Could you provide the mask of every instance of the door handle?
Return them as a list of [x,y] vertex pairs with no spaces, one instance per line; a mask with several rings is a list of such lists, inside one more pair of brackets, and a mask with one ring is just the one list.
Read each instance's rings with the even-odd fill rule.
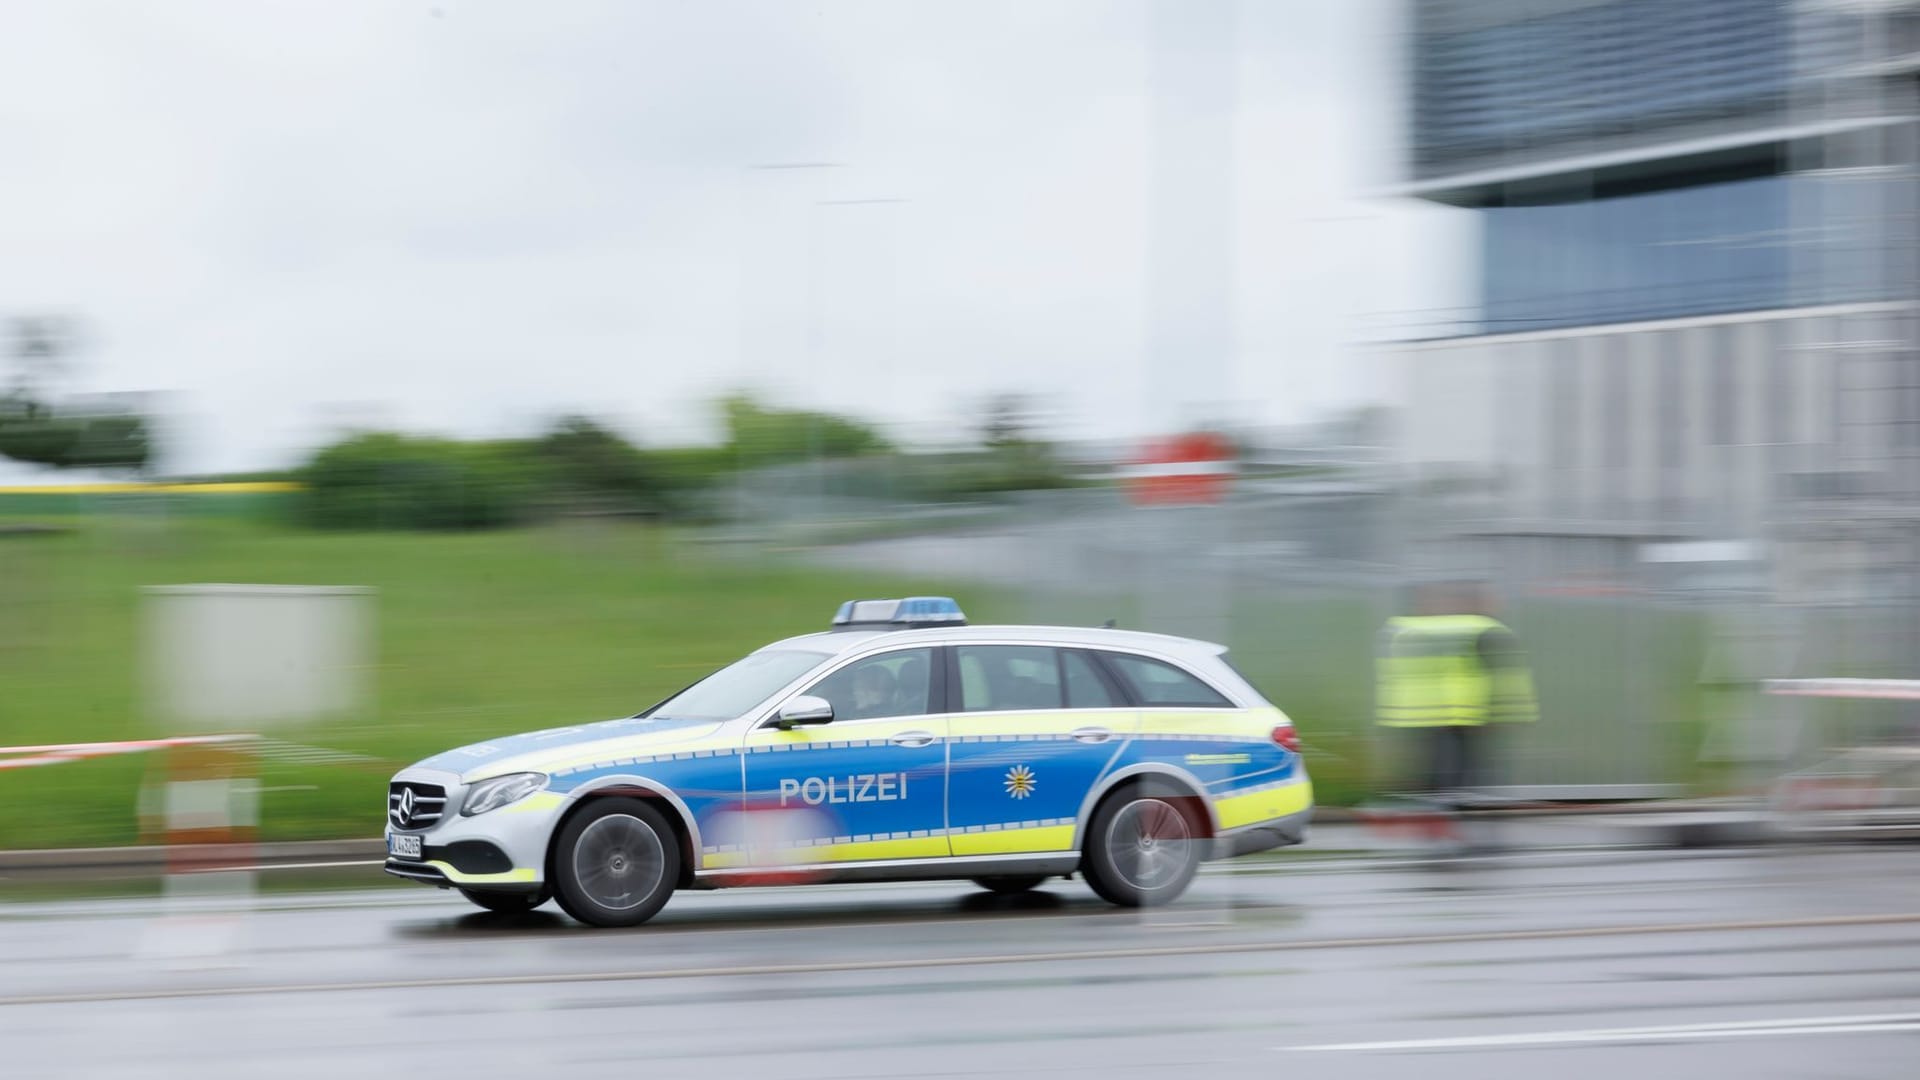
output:
[[895,745],[912,748],[923,747],[933,742],[935,737],[931,732],[921,731],[906,731],[891,736],[889,741]]
[[1085,743],[1099,743],[1104,742],[1111,738],[1113,733],[1109,728],[1089,726],[1076,729],[1070,733],[1070,737],[1077,741]]

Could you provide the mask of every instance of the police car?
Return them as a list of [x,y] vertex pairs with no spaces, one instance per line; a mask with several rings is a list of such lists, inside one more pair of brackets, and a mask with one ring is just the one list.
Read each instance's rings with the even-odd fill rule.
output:
[[951,598],[848,601],[825,632],[772,643],[633,717],[512,736],[450,750],[401,771],[390,782],[386,872],[460,892],[484,909],[527,910],[553,898],[572,917],[595,926],[631,926],[649,919],[677,890],[789,882],[957,879],[1009,894],[1079,872],[1103,898],[1125,907],[1166,903],[1184,892],[1201,862],[1301,842],[1312,809],[1311,789],[1291,721],[1231,668],[1222,646],[1145,632],[1043,626],[970,626]]

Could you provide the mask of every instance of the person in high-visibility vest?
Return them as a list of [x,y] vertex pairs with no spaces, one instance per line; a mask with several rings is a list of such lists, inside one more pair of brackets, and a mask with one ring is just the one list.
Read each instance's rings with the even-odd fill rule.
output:
[[1382,631],[1377,666],[1377,708],[1379,725],[1423,734],[1420,758],[1424,764],[1418,786],[1429,794],[1464,793],[1484,783],[1490,749],[1485,728],[1493,724],[1533,721],[1538,714],[1532,678],[1514,633],[1484,611],[1473,589],[1443,589],[1429,586],[1419,593],[1418,615],[1391,617]]

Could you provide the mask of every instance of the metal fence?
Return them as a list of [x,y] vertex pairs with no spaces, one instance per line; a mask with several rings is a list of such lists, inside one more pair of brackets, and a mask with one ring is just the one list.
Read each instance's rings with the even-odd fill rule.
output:
[[1758,542],[1674,541],[1624,530],[1530,529],[1461,492],[1413,494],[1385,470],[1359,463],[1286,479],[1242,478],[1218,506],[1139,507],[1108,486],[1022,494],[979,505],[931,505],[780,480],[755,506],[753,537],[816,562],[941,582],[972,593],[967,604],[995,621],[1124,626],[1223,642],[1237,666],[1295,718],[1315,756],[1317,781],[1347,795],[1391,785],[1401,765],[1372,719],[1376,634],[1418,581],[1471,579],[1485,582],[1528,655],[1542,705],[1538,722],[1504,732],[1499,783],[1513,795],[1627,797],[1692,790],[1752,792],[1837,745],[1905,737],[1920,728],[1920,714],[1910,702],[1783,707],[1760,692],[1767,679],[1802,677],[1912,677],[1920,650],[1920,542],[1904,518],[1851,540],[1834,533],[1831,506],[1759,529]]
[[[1028,494],[1000,505],[991,520],[975,527],[814,547],[807,557],[845,567],[916,575],[980,588],[994,618],[1014,622],[1119,625],[1223,642],[1238,667],[1294,717],[1315,755],[1317,780],[1350,794],[1390,784],[1398,766],[1372,719],[1375,637],[1417,579],[1475,576],[1489,582],[1532,664],[1542,707],[1539,722],[1507,733],[1501,784],[1516,794],[1610,797],[1668,793],[1716,771],[1714,753],[1736,758],[1763,679],[1779,673],[1726,637],[1755,601],[1743,581],[1674,580],[1670,569],[1644,563],[1628,545],[1575,539],[1485,536],[1447,551],[1410,545],[1404,537],[1429,533],[1426,522],[1384,484],[1347,481],[1243,481],[1220,506],[1135,508],[1111,487]],[[868,505],[862,519],[886,520],[885,508]]]

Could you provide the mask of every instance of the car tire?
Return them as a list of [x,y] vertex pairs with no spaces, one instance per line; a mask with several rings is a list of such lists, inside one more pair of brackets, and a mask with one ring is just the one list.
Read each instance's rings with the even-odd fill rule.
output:
[[594,800],[567,821],[557,836],[553,853],[552,877],[557,901],[565,912],[578,921],[595,927],[631,927],[647,921],[666,904],[679,878],[681,862],[679,840],[658,809],[641,799],[619,797]]
[[493,890],[459,889],[460,894],[477,906],[491,912],[504,913],[521,913],[533,910],[550,899],[550,893],[545,889],[534,892],[512,892]]
[[1049,875],[1001,875],[973,878],[972,883],[984,890],[1001,895],[1015,895],[1029,892],[1045,881]]
[[1122,907],[1149,907],[1168,903],[1180,896],[1190,884],[1202,860],[1204,835],[1188,808],[1188,799],[1160,785],[1133,783],[1105,799],[1093,815],[1083,849],[1083,870],[1092,889],[1105,900]]

